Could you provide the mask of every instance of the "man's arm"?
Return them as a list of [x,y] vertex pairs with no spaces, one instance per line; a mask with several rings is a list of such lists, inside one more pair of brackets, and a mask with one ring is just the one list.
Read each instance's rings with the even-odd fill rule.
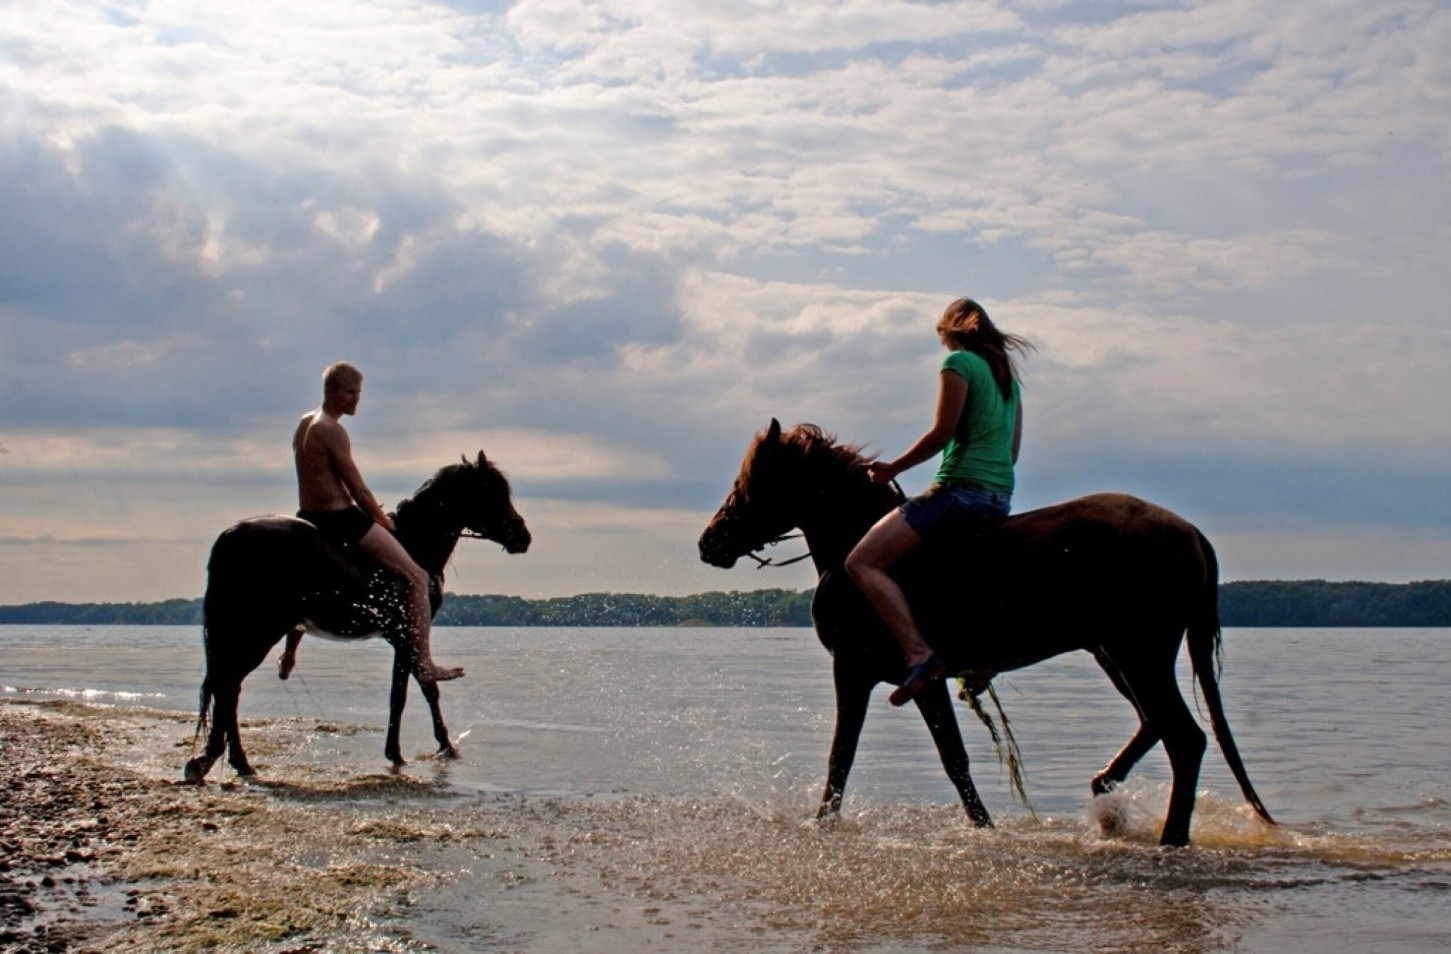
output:
[[339,425],[328,429],[326,446],[329,462],[334,474],[358,506],[387,529],[393,530],[393,523],[365,482],[351,455],[350,439],[345,429]]

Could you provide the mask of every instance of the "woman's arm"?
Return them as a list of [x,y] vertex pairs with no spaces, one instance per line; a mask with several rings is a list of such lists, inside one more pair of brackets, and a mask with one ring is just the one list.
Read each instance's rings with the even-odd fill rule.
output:
[[868,469],[871,479],[878,483],[889,483],[899,474],[929,459],[942,450],[958,426],[969,391],[969,386],[965,378],[950,369],[943,369],[939,376],[938,396],[932,425],[916,442],[898,457],[888,462],[873,462]]
[[1014,433],[1011,448],[1011,461],[1015,466],[1018,460],[1021,443],[1023,426],[1023,417],[1021,400],[1020,399],[1015,408]]

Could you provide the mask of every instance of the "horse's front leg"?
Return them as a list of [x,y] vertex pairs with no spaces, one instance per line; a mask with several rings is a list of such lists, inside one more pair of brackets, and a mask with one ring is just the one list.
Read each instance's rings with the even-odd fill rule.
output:
[[407,764],[401,752],[401,721],[406,702],[409,678],[411,674],[413,663],[412,652],[406,636],[396,642],[390,694],[390,711],[385,743],[385,756],[396,768]]
[[991,817],[982,802],[970,775],[968,758],[951,700],[946,680],[936,680],[923,688],[915,697],[915,701],[932,735],[943,766],[949,778],[957,789],[970,820],[978,827],[992,827]]
[[817,814],[818,819],[839,813],[848,776],[853,765],[874,682],[856,666],[845,662],[839,654],[833,658],[833,673],[836,701],[836,723],[829,757],[827,782]]
[[458,752],[450,738],[449,732],[444,722],[441,710],[441,694],[437,683],[428,683],[420,681],[419,686],[422,693],[429,706],[433,724],[434,737],[439,746],[436,754],[440,757],[457,758]]

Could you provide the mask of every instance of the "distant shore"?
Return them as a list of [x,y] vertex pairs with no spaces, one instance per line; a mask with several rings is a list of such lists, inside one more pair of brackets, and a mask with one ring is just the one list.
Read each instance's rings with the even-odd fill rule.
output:
[[[448,594],[435,623],[444,626],[646,627],[651,626],[809,627],[812,590],[765,589],[706,593],[680,597],[607,593],[536,599],[507,595]],[[1451,580],[1390,583],[1347,581],[1302,580],[1298,581],[1238,581],[1220,584],[1221,624],[1226,627],[1451,627]],[[0,606],[0,625],[200,625],[203,616],[200,598],[141,603],[67,603],[50,601]]]

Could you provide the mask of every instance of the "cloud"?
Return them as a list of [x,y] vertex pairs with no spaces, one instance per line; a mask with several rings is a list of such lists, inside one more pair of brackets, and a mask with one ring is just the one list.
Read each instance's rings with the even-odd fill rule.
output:
[[[147,539],[127,512],[168,520],[156,497],[191,500],[174,537],[198,549],[244,505],[290,509],[290,428],[317,399],[320,368],[347,357],[367,373],[365,404],[349,425],[374,489],[404,495],[438,465],[485,447],[563,541],[548,559],[510,561],[510,585],[568,588],[567,560],[606,538],[588,515],[596,507],[628,559],[599,576],[654,591],[699,580],[686,557],[656,568],[646,554],[675,551],[720,498],[750,436],[771,418],[813,421],[888,454],[926,428],[940,352],[931,327],[946,302],[968,293],[1039,348],[1024,364],[1030,414],[1020,500],[1130,485],[1177,502],[1272,558],[1241,564],[1297,572],[1290,540],[1392,540],[1424,512],[1427,560],[1451,533],[1431,477],[1448,467],[1444,260],[1451,254],[1451,139],[1445,121],[1451,11],[1423,2],[1271,8],[1235,0],[1097,7],[1058,3],[642,3],[266,3],[243,5],[19,6],[0,19],[0,397],[0,481],[33,509],[0,508],[0,538],[33,540],[58,561],[67,540]],[[117,505],[77,524],[45,481]]]

